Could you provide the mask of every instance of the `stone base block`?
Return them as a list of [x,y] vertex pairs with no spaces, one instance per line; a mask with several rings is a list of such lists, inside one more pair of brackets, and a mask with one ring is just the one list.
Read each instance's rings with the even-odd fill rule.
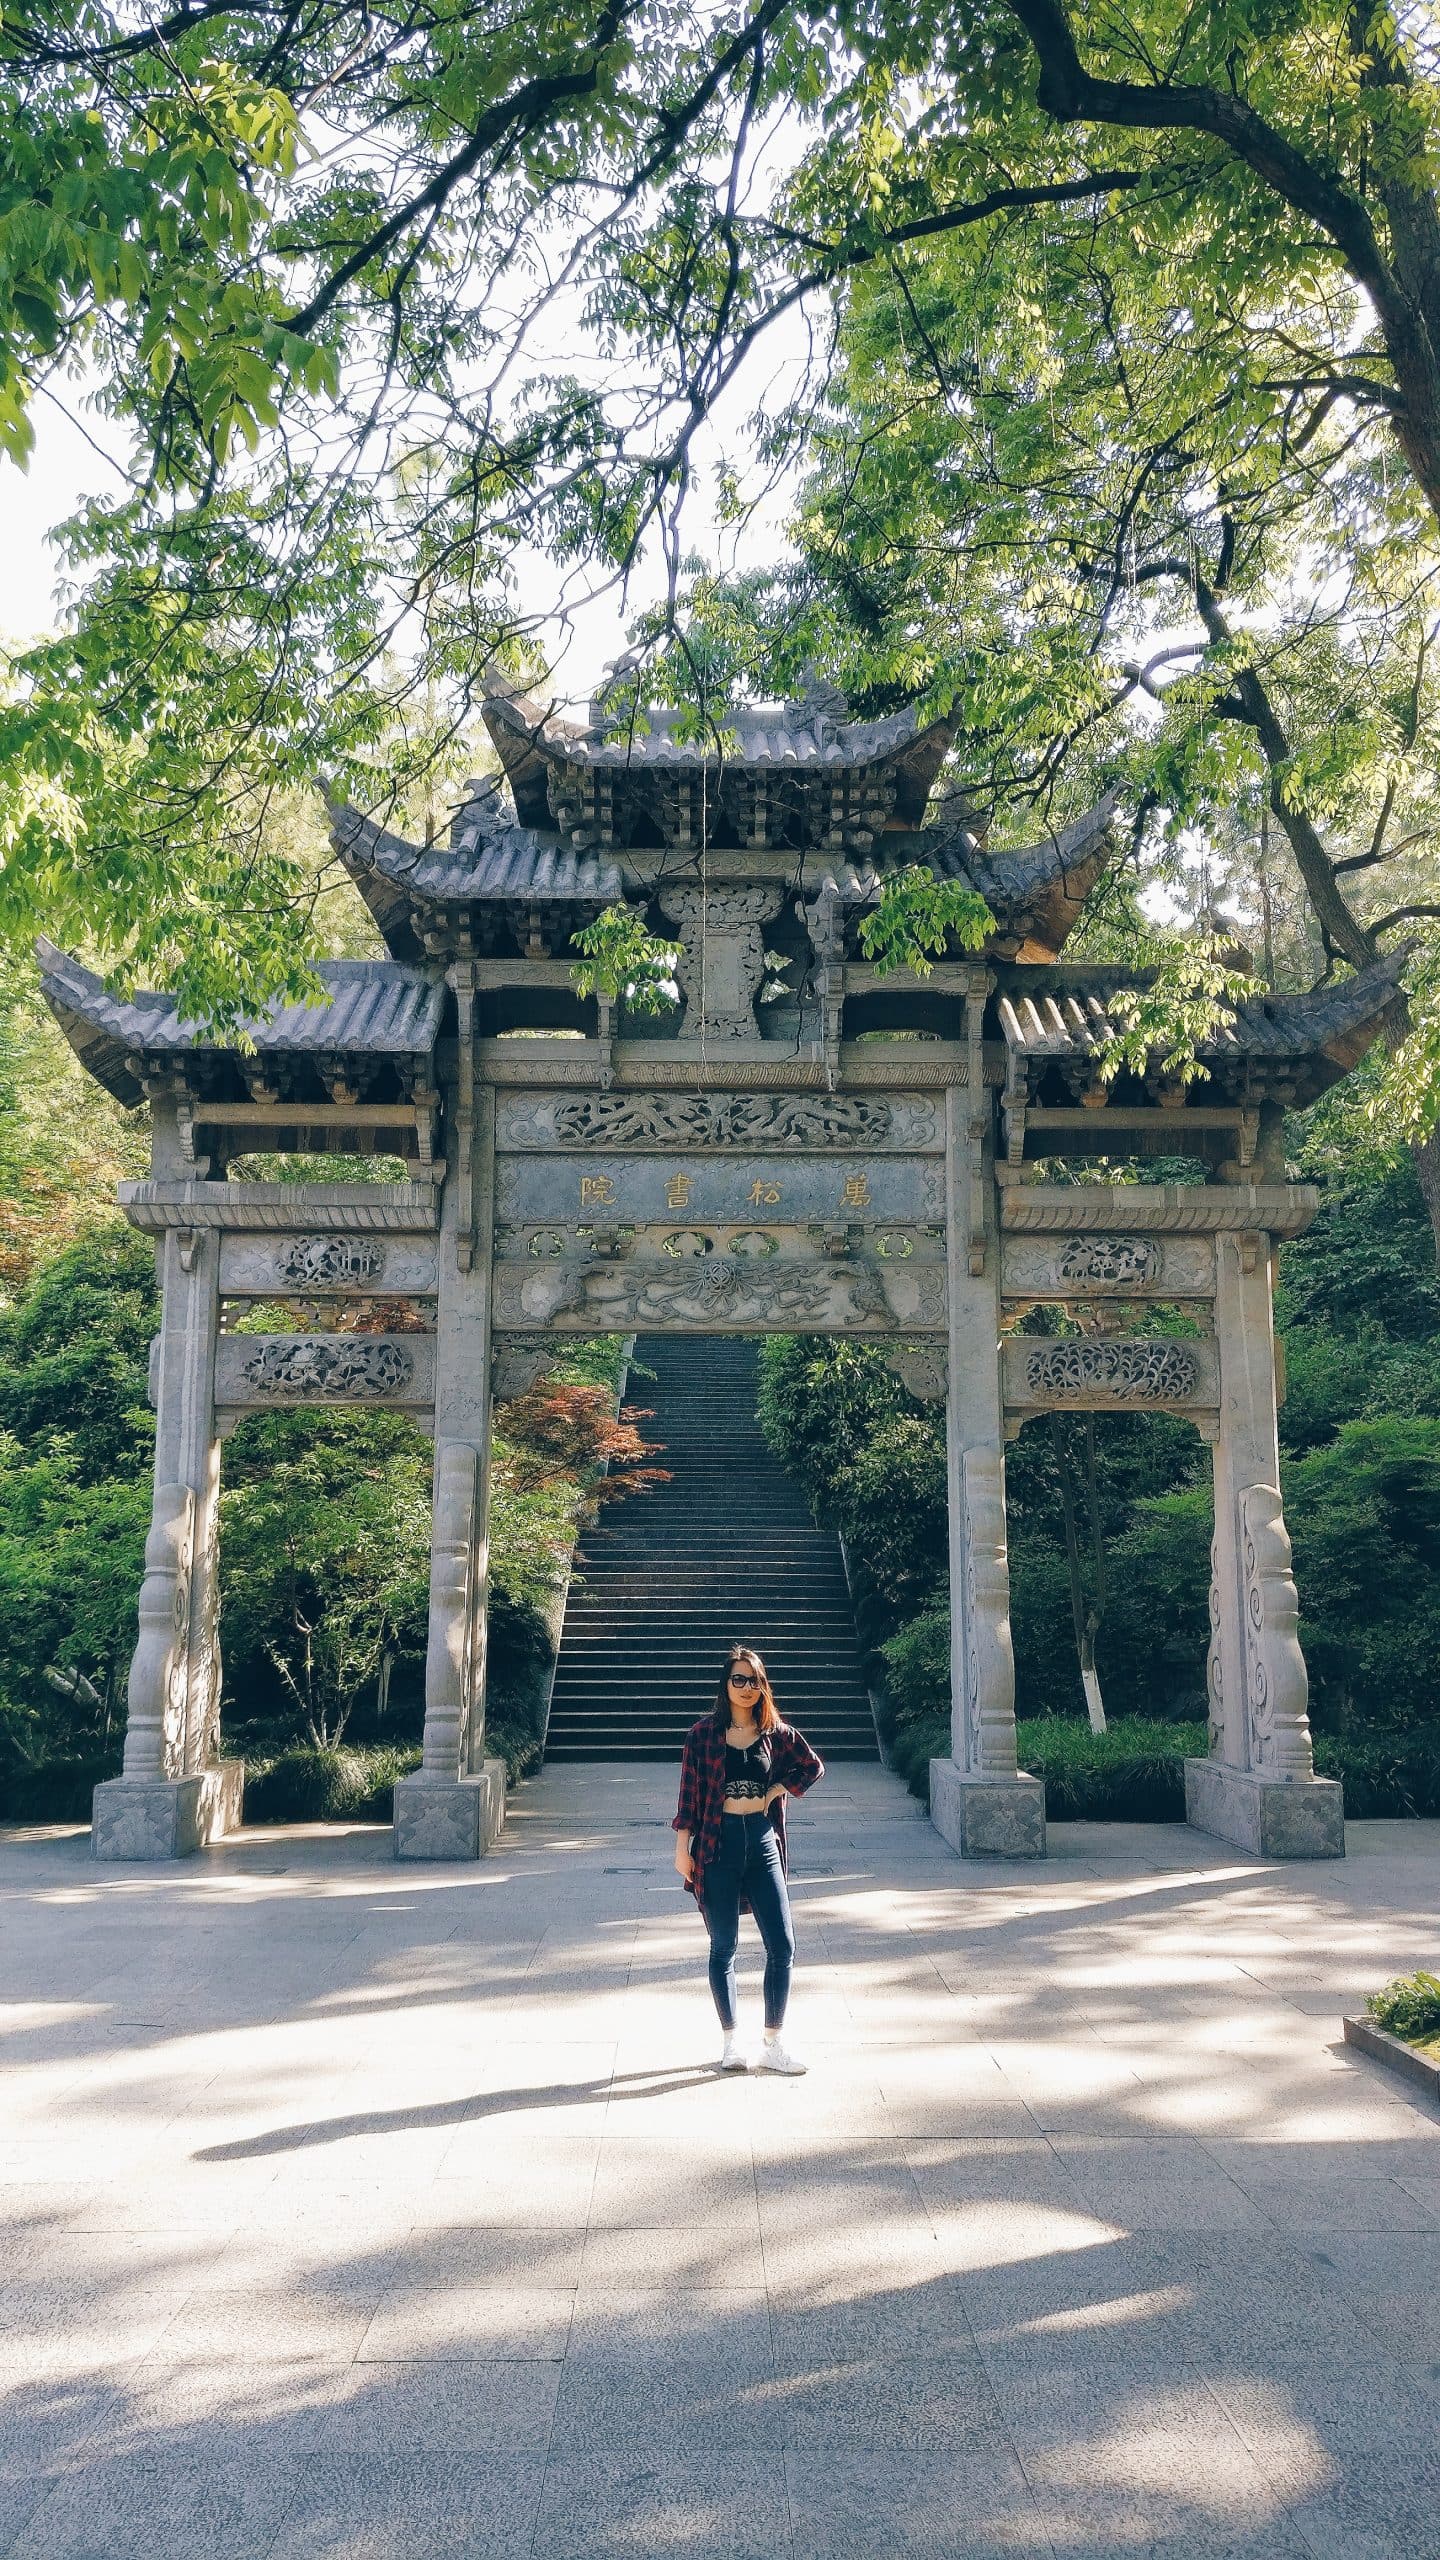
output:
[[1186,1820],[1191,1827],[1215,1836],[1263,1858],[1281,1860],[1343,1857],[1345,1853],[1343,1790],[1339,1782],[1323,1779],[1285,1781],[1265,1778],[1206,1759],[1185,1760]]
[[1039,1858],[1046,1854],[1045,1790],[1042,1782],[1022,1773],[1013,1778],[998,1779],[966,1775],[951,1758],[937,1758],[930,1761],[930,1810],[932,1822],[946,1842],[963,1857],[999,1859]]
[[173,1780],[111,1781],[97,1785],[93,1796],[92,1847],[94,1858],[109,1861],[154,1861],[187,1856],[241,1826],[245,1763],[229,1759],[197,1774]]
[[474,1860],[484,1856],[493,1845],[504,1822],[506,1774],[503,1760],[486,1758],[479,1774],[455,1780],[436,1779],[420,1770],[397,1782],[394,1793],[394,1853],[399,1860]]

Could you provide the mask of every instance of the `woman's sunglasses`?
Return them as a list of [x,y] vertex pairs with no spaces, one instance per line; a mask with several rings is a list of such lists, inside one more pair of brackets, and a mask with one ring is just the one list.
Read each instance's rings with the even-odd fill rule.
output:
[[760,1685],[759,1677],[753,1673],[742,1671],[731,1671],[728,1676],[730,1686],[746,1689],[758,1689]]

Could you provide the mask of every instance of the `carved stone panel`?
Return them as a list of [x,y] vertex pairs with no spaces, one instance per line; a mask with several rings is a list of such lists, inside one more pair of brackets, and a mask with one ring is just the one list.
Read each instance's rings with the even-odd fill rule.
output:
[[667,1230],[716,1223],[740,1228],[856,1221],[888,1230],[944,1221],[946,1205],[943,1162],[934,1156],[889,1154],[839,1155],[823,1150],[800,1157],[746,1152],[699,1158],[676,1153],[632,1155],[597,1148],[579,1159],[568,1154],[501,1156],[496,1167],[496,1217],[504,1225],[626,1224]]
[[434,1395],[434,1336],[424,1335],[365,1335],[316,1333],[288,1335],[239,1334],[222,1337],[217,1349],[216,1403],[223,1409],[254,1409],[277,1405],[330,1404],[388,1405],[404,1409],[429,1409]]
[[811,1092],[616,1091],[501,1097],[497,1115],[497,1148],[502,1152],[518,1150],[774,1151],[827,1150],[939,1153],[942,1143],[942,1114],[934,1098],[924,1094],[848,1095]]
[[766,1331],[885,1332],[939,1329],[946,1323],[946,1277],[939,1264],[891,1269],[858,1259],[807,1260],[753,1256],[693,1255],[670,1259],[634,1256],[605,1261],[495,1265],[494,1323],[502,1332],[533,1332],[544,1324],[569,1334],[644,1329]]
[[435,1246],[422,1240],[374,1235],[318,1232],[275,1237],[225,1236],[221,1243],[220,1284],[222,1297],[410,1296],[435,1294],[437,1286],[437,1255]]
[[1176,1237],[1142,1233],[1126,1234],[1091,1233],[1037,1238],[1006,1236],[1002,1256],[1002,1294],[1008,1299],[1027,1302],[1103,1297],[1178,1299],[1213,1296],[1215,1287],[1214,1247],[1207,1237]]
[[1160,1337],[1123,1339],[1071,1337],[1043,1342],[1012,1336],[1002,1348],[1006,1408],[1017,1413],[1057,1409],[1194,1409],[1215,1407],[1218,1402],[1218,1364],[1214,1341]]
[[755,1001],[764,973],[765,928],[783,904],[783,890],[776,883],[661,888],[661,907],[680,933],[683,953],[676,970],[687,1003],[682,1036],[686,1039],[726,1042],[756,1037]]

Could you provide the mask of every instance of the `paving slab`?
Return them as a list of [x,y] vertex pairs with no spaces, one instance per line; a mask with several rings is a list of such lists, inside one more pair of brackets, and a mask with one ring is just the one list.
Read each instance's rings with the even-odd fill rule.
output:
[[[1025,1871],[956,1863],[895,1779],[847,1765],[809,1799],[793,1840],[799,1956],[793,2029],[813,2063],[806,2079],[717,2078],[701,1928],[670,1867],[674,1770],[649,1764],[555,1769],[519,1790],[493,1858],[397,1875],[384,1831],[313,1826],[238,1835],[181,1868],[96,1868],[77,1829],[0,1834],[0,2554],[7,2560],[591,2560],[726,2560],[1103,2559],[1440,2560],[1440,2120],[1340,2038],[1341,2013],[1376,1982],[1434,1958],[1440,1824],[1352,1824],[1345,1862],[1271,1866],[1172,1826],[1053,1825],[1051,1859]],[[758,1948],[746,1924],[741,2006],[758,2030]]]

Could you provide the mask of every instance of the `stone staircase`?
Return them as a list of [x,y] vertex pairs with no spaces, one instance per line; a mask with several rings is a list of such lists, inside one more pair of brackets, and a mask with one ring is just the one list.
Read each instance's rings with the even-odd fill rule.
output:
[[712,1704],[726,1651],[733,1641],[753,1643],[765,1659],[781,1713],[829,1760],[878,1758],[838,1541],[814,1525],[802,1492],[766,1448],[756,1418],[757,1346],[743,1337],[643,1337],[637,1344],[627,1401],[653,1414],[641,1427],[672,1480],[607,1509],[583,1539],[566,1613],[549,1725],[546,1757],[554,1761],[670,1758],[678,1753],[687,1728]]

